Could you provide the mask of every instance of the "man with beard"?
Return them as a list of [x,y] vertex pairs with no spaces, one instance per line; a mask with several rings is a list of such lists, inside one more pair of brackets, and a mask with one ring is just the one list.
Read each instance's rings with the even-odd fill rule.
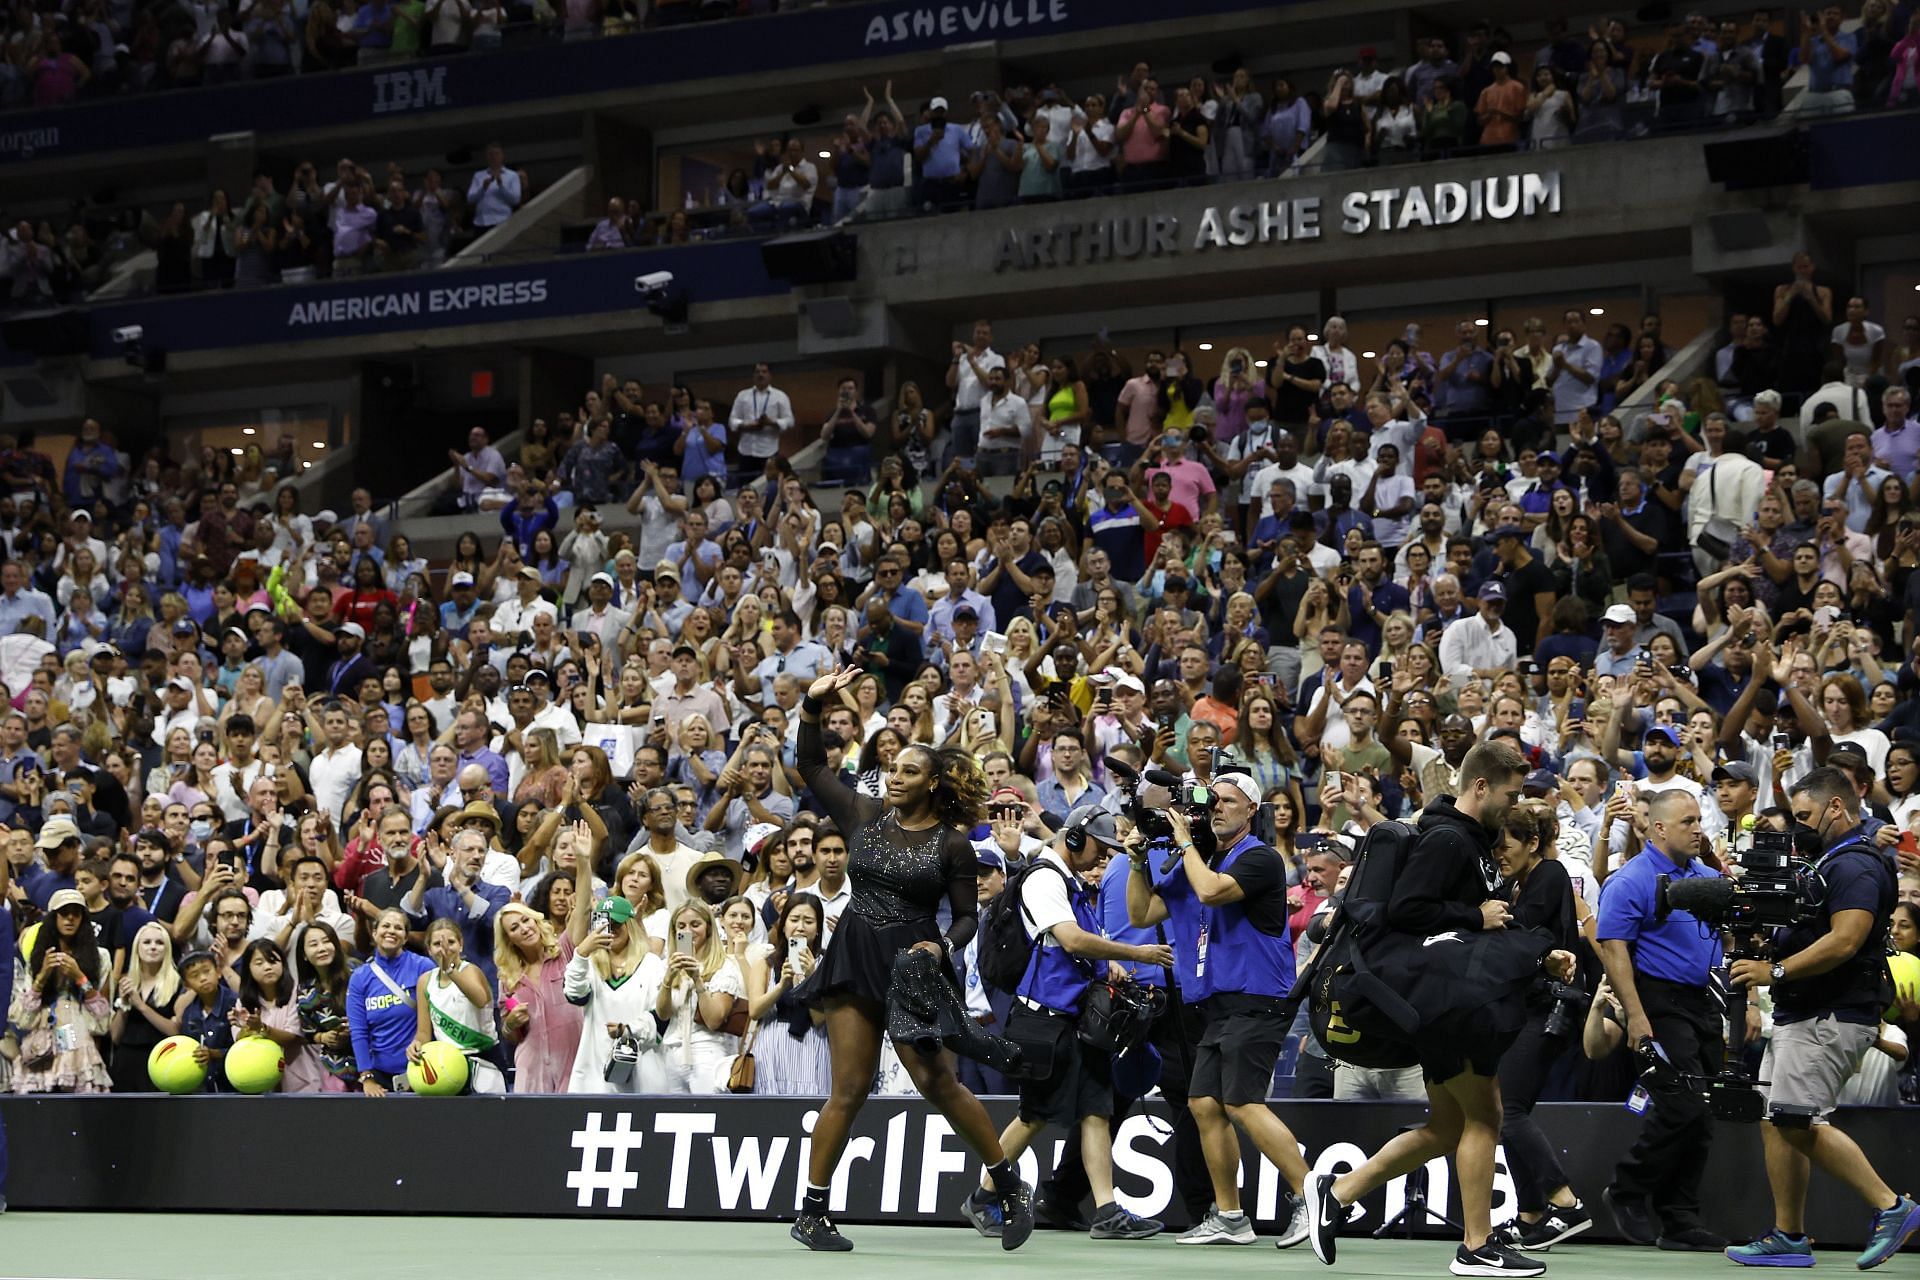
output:
[[[162,830],[147,828],[138,833],[134,841],[134,854],[139,864],[139,877],[137,891],[148,912],[171,927],[189,890],[174,869],[175,845],[171,837]],[[181,816],[186,816],[183,806]]]
[[[1335,1255],[1335,1234],[1348,1206],[1366,1193],[1441,1156],[1454,1155],[1464,1224],[1463,1241],[1450,1268],[1455,1275],[1540,1276],[1546,1266],[1497,1242],[1490,1234],[1494,1158],[1503,1121],[1496,1070],[1511,1036],[1487,1036],[1480,1018],[1468,1014],[1449,1016],[1423,1029],[1418,1051],[1430,1106],[1426,1125],[1399,1134],[1359,1168],[1345,1174],[1308,1173],[1303,1189],[1310,1239],[1317,1258],[1331,1266]],[[1521,788],[1527,762],[1505,743],[1485,743],[1470,751],[1462,764],[1457,795],[1440,797],[1426,808],[1386,904],[1385,923],[1391,935],[1490,947],[1492,938],[1469,941],[1466,935],[1506,929],[1510,915],[1508,904],[1493,893],[1498,871],[1493,859],[1494,842]],[[1554,950],[1545,965],[1564,981],[1573,971],[1572,953]]]
[[686,899],[687,873],[700,856],[700,852],[683,843],[678,836],[678,812],[676,798],[672,788],[656,785],[646,789],[636,805],[641,821],[641,830],[627,852],[647,852],[659,868],[660,884],[669,910],[677,909]]

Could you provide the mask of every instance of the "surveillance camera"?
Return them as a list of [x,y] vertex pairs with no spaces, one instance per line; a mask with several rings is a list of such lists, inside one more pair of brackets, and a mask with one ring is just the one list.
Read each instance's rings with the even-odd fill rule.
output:
[[115,329],[113,335],[115,342],[121,345],[126,345],[140,342],[144,335],[142,326],[134,325]]
[[674,275],[670,272],[660,271],[647,273],[636,277],[634,281],[635,291],[645,294],[662,293],[674,283]]

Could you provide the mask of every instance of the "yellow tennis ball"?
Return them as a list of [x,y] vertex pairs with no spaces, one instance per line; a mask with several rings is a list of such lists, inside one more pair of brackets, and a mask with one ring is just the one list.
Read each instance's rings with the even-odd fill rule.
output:
[[434,1041],[422,1046],[419,1061],[410,1063],[406,1075],[413,1093],[426,1096],[451,1096],[460,1094],[466,1086],[470,1075],[470,1065],[466,1056],[454,1045],[445,1041]]
[[1895,953],[1888,956],[1888,966],[1893,978],[1897,998],[1909,1002],[1920,1002],[1920,956],[1908,953]]
[[228,1081],[236,1091],[247,1094],[263,1094],[278,1088],[284,1071],[285,1062],[281,1047],[271,1039],[263,1036],[249,1036],[236,1041],[225,1057],[225,1068]]
[[203,1086],[207,1073],[206,1065],[195,1061],[194,1054],[198,1044],[192,1037],[175,1035],[164,1039],[154,1046],[149,1056],[148,1067],[149,1077],[154,1086],[167,1093],[178,1095],[195,1093]]

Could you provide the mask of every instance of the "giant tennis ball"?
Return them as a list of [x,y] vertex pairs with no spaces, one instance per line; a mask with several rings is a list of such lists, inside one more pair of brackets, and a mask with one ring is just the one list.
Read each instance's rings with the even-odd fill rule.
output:
[[1909,1002],[1920,1002],[1920,956],[1908,953],[1895,953],[1888,956],[1888,966],[1894,982],[1897,999]]
[[192,1037],[174,1034],[156,1044],[150,1054],[148,1064],[149,1077],[154,1086],[169,1094],[180,1095],[195,1093],[203,1086],[207,1073],[207,1066],[194,1060],[194,1052],[199,1045]]
[[455,1045],[445,1041],[434,1041],[422,1046],[419,1061],[410,1063],[406,1074],[410,1088],[416,1094],[427,1096],[451,1096],[461,1094],[469,1081],[470,1067],[467,1057]]
[[249,1036],[236,1041],[225,1057],[225,1068],[228,1081],[236,1091],[247,1094],[261,1094],[273,1091],[281,1082],[285,1064],[281,1047],[271,1039],[263,1036]]

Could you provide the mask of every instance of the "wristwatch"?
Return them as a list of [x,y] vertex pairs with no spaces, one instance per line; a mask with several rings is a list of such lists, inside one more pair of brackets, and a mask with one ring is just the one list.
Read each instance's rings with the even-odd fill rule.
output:
[[1776,962],[1771,965],[1770,972],[1770,978],[1773,983],[1779,983],[1786,980],[1784,966],[1781,962]]

